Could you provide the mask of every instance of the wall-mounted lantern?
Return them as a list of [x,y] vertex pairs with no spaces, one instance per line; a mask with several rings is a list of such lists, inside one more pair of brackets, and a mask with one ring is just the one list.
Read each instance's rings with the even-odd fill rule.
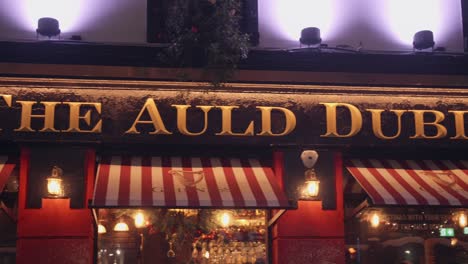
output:
[[65,197],[62,178],[63,170],[57,166],[53,166],[51,174],[47,179],[47,197],[52,198],[61,198]]
[[317,161],[318,157],[318,153],[313,150],[307,150],[302,152],[301,157],[303,164],[306,168],[305,175],[305,179],[304,183],[300,186],[298,190],[299,196],[299,200],[305,200],[314,201],[319,200],[320,182],[317,177],[314,168],[313,168]]

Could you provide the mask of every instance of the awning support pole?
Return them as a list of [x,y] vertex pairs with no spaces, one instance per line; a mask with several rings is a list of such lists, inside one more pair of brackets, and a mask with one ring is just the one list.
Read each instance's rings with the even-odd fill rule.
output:
[[279,209],[281,210],[277,211],[269,221],[268,223],[268,227],[270,227],[274,225],[277,221],[286,211],[286,209]]

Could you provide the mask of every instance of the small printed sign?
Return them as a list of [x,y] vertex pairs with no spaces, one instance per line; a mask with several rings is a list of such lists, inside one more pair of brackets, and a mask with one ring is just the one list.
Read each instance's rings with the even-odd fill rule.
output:
[[463,234],[468,234],[468,227],[464,227],[463,232]]
[[454,237],[455,233],[454,235],[454,228],[440,228],[440,237]]

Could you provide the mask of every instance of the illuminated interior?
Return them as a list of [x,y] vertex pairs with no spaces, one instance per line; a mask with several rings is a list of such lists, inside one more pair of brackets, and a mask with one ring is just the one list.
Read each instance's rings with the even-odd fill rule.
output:
[[[267,238],[266,215],[265,210],[223,210],[187,209],[147,209],[143,210],[125,209],[99,209],[99,223],[107,228],[107,232],[100,233],[98,237],[98,263],[207,263],[267,263]],[[112,226],[124,223],[128,225],[128,230],[112,231]]]

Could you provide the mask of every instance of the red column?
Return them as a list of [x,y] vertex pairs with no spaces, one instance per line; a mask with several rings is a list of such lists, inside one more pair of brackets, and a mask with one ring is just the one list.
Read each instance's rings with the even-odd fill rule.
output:
[[[27,209],[26,204],[27,186],[29,167],[29,161],[30,151],[26,148],[21,149],[20,170],[20,183],[17,234],[18,235],[17,246],[17,263],[23,264],[37,263],[35,264],[49,263],[57,264],[61,263],[74,264],[89,264],[93,263],[94,237],[93,219],[90,209],[70,209],[69,199],[42,199],[42,208],[38,209]],[[94,165],[95,155],[94,151],[89,150],[86,156],[87,172],[85,184],[86,188],[85,202],[92,197],[92,190],[94,175]]]
[[276,225],[273,229],[273,263],[278,264],[330,263],[344,264],[345,260],[344,218],[343,198],[342,165],[341,153],[337,153],[334,158],[335,160],[335,181],[337,208],[336,210],[322,210],[321,201],[300,201],[297,210],[289,210],[279,219]]

